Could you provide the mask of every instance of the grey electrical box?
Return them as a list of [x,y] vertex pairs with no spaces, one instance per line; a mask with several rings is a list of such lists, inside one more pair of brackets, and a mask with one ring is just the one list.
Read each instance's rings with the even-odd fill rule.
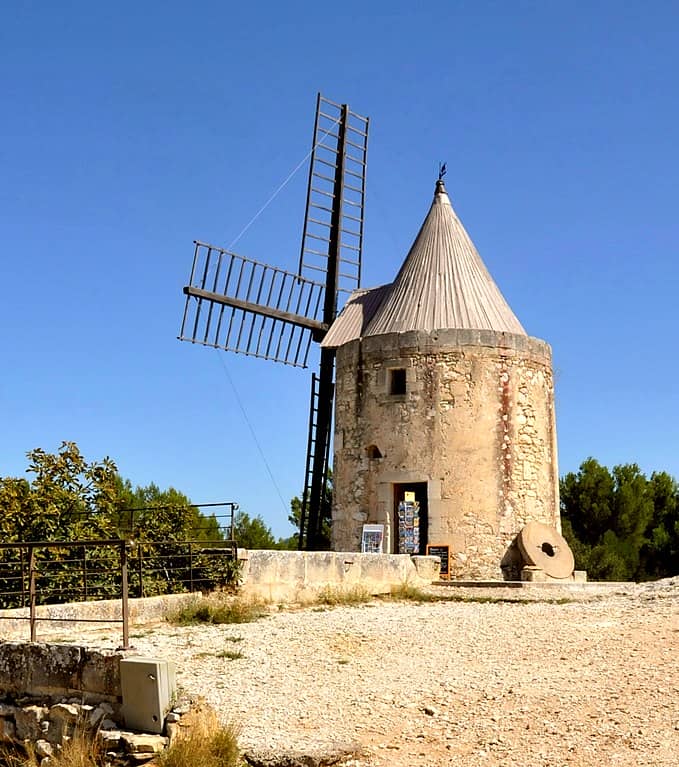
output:
[[149,733],[159,734],[163,731],[165,715],[168,711],[175,696],[176,686],[174,662],[161,659],[141,657],[128,657],[120,661],[120,671],[122,695],[122,710],[125,726],[132,730]]

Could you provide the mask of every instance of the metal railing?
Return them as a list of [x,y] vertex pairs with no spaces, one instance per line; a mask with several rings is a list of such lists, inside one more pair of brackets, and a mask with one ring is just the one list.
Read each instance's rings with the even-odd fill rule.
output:
[[[37,641],[37,625],[39,621],[65,619],[38,615],[38,607],[57,603],[119,597],[121,601],[121,619],[68,618],[75,622],[100,623],[122,623],[123,649],[129,649],[129,623],[128,542],[118,539],[69,542],[37,541],[22,543],[0,543],[0,599],[4,608],[27,607],[31,642]],[[17,616],[4,615],[0,617],[15,619]],[[118,565],[111,570],[114,559]],[[88,550],[90,554],[88,569]]]
[[[37,641],[37,624],[42,621],[69,621],[87,623],[122,623],[123,649],[129,649],[129,598],[151,596],[213,589],[233,582],[235,574],[236,542],[231,538],[212,541],[128,541],[121,539],[66,541],[33,541],[17,543],[0,543],[0,609],[28,608],[28,616],[0,615],[0,619],[29,620],[31,641]],[[121,619],[50,616],[37,609],[57,604],[121,599]]]

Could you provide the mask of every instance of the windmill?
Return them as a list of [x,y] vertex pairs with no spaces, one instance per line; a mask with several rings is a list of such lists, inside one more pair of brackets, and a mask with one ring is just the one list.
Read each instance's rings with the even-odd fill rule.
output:
[[[347,294],[360,287],[369,119],[352,112],[346,104],[335,104],[318,93],[317,98],[301,248],[297,272],[289,272],[196,240],[189,284],[183,288],[186,299],[179,339],[299,367],[306,368],[312,343],[320,343],[337,315],[340,294]],[[322,547],[322,523],[329,515],[325,498],[331,438],[335,350],[321,348],[318,373],[312,373],[306,464],[299,535],[300,547],[311,551]]]

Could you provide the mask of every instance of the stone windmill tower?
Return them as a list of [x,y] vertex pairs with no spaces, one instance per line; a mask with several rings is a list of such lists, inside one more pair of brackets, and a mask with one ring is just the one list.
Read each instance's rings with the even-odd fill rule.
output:
[[430,210],[394,282],[374,289],[355,291],[321,344],[337,354],[333,522],[334,550],[359,550],[365,525],[383,526],[383,552],[426,553],[428,545],[449,548],[449,573],[460,578],[517,578],[521,563],[514,541],[526,523],[538,522],[560,530],[557,459],[551,349],[547,342],[528,336],[497,287],[451,205],[442,179],[438,180]]

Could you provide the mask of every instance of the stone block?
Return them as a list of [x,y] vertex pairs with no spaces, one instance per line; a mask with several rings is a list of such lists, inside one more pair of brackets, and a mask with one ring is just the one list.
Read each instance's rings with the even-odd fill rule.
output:
[[88,723],[90,727],[95,728],[108,716],[112,716],[113,712],[111,705],[106,704],[106,709],[102,704],[93,708],[88,717]]
[[548,578],[547,574],[540,568],[535,566],[524,566],[521,571],[521,580],[525,582],[547,582]]
[[305,552],[287,552],[261,550],[249,552],[248,566],[247,571],[244,575],[244,592],[254,593],[268,599],[276,599],[285,598],[284,594],[294,593],[304,585],[306,565],[304,556]]
[[120,699],[121,695],[119,663],[122,657],[121,653],[101,651],[90,649],[83,649],[80,688],[88,693],[92,700],[99,700],[104,697],[111,701]]
[[411,558],[418,577],[426,581],[435,581],[439,579],[440,575],[440,558],[433,556],[426,556],[416,555]]
[[[325,587],[340,589],[361,586],[373,594],[389,593],[392,587],[408,581],[423,584],[432,581],[430,558],[423,557],[420,569],[424,568],[420,574],[410,555],[374,554],[364,554],[356,551],[342,552],[292,552],[288,551],[272,552],[258,550],[249,552],[250,568],[243,582],[242,593],[247,596],[253,595],[278,600],[304,599],[312,596]],[[274,568],[271,554],[276,554]],[[271,580],[275,573],[277,580]]]
[[322,584],[326,583],[333,584],[341,583],[345,577],[345,570],[342,557],[333,552],[314,552],[312,556],[305,556],[305,584]]
[[15,642],[0,643],[0,693],[7,695],[23,695],[30,687],[30,668],[25,650],[26,643]]
[[122,735],[121,731],[116,728],[112,729],[99,729],[97,736],[101,743],[104,750],[113,750],[117,749],[120,743]]
[[[42,706],[33,705],[22,708],[17,708],[14,716],[16,728],[16,735],[18,739],[36,741],[40,739],[43,733],[42,725],[47,716],[49,708]],[[42,756],[48,755],[44,753]]]
[[[181,726],[178,722],[170,721],[166,721],[166,734],[168,738],[168,743],[170,747],[178,738],[180,734],[181,730]],[[169,720],[169,714],[168,717]]]
[[337,561],[341,569],[341,581],[346,588],[353,588],[361,584],[361,568],[356,557],[351,554],[341,553],[337,555]]
[[46,734],[46,738],[51,744],[60,745],[68,738],[72,736],[79,719],[79,711],[78,707],[72,704],[56,704],[50,708],[48,716],[49,726]]
[[41,739],[37,739],[35,742],[35,751],[36,755],[40,758],[47,758],[52,756],[54,752],[53,746],[47,740]]
[[161,735],[122,733],[120,741],[125,748],[126,752],[132,754],[147,754],[152,755],[160,753],[164,750],[167,745],[168,739]]
[[79,689],[80,681],[81,648],[73,645],[65,645],[27,644],[24,650],[30,670],[29,691],[36,696],[54,696]]
[[12,743],[15,739],[15,724],[11,719],[0,718],[0,743]]

